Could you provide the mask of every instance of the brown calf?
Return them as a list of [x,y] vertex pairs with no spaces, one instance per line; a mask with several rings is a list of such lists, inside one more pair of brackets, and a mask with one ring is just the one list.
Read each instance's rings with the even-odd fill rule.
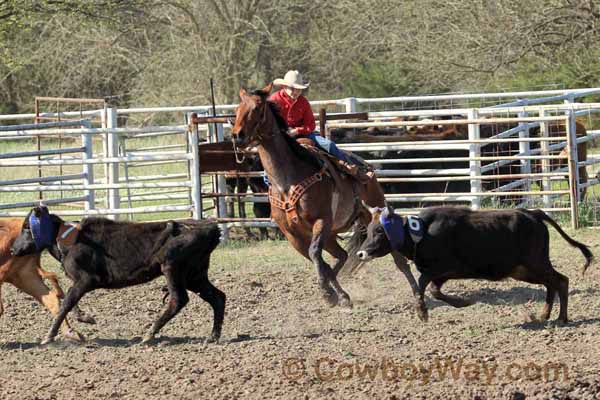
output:
[[[19,219],[0,219],[0,317],[4,310],[1,297],[1,287],[4,282],[10,283],[22,291],[34,297],[50,311],[53,315],[57,315],[60,308],[60,299],[64,297],[64,293],[59,285],[56,274],[42,269],[40,263],[40,254],[17,257],[11,255],[10,250],[12,244],[21,231],[23,220]],[[76,340],[81,340],[82,336],[71,328],[66,319],[61,329],[64,337]],[[94,323],[93,318],[78,314],[75,318],[83,322]],[[44,283],[43,279],[48,279],[52,287],[52,291]]]

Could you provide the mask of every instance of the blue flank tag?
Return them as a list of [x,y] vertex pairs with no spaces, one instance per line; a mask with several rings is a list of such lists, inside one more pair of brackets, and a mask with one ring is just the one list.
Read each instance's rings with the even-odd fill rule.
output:
[[384,229],[385,233],[387,237],[390,242],[392,249],[399,250],[402,246],[404,242],[404,223],[403,219],[399,216],[393,213],[390,214],[386,208],[380,215],[380,222]]
[[49,214],[47,209],[42,209],[41,215],[38,219],[32,212],[29,217],[29,222],[33,238],[35,242],[37,250],[42,250],[46,246],[51,245],[53,240],[52,236],[53,232],[53,225]]
[[416,216],[408,216],[407,219],[408,230],[411,237],[414,243],[417,244],[421,241],[425,233],[425,230],[423,221],[420,217]]

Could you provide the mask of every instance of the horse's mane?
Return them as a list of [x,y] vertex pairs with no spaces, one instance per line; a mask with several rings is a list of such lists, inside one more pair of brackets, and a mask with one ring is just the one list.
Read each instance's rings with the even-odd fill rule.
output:
[[271,101],[267,101],[267,105],[269,106],[272,113],[275,119],[276,123],[288,145],[292,151],[299,159],[316,167],[317,168],[321,168],[319,160],[308,150],[299,144],[298,144],[296,140],[287,134],[288,125],[283,117],[279,114],[279,108],[277,104]]

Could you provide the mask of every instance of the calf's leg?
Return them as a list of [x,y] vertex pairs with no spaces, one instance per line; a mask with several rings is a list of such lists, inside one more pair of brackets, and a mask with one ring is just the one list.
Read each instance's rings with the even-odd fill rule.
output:
[[[16,275],[11,278],[10,282],[18,288],[36,299],[40,303],[44,305],[55,317],[59,314],[60,306],[60,300],[56,290],[50,290],[44,283],[38,269],[35,270],[29,267],[24,267],[18,271]],[[84,340],[83,336],[70,327],[68,320],[65,319],[61,327],[61,332],[64,337],[78,341]]]
[[83,296],[84,294],[88,292],[90,287],[88,284],[81,281],[76,281],[68,291],[66,296],[54,321],[46,337],[42,342],[42,344],[46,344],[52,342],[58,334],[58,330],[68,314]]
[[568,322],[567,312],[568,302],[568,287],[569,281],[567,277],[557,272],[549,261],[544,262],[542,268],[537,268],[529,266],[521,267],[516,268],[510,276],[514,279],[534,284],[541,284],[545,286],[547,290],[546,299],[540,318],[543,321],[548,320],[550,316],[552,309],[556,292],[558,292],[560,301],[560,308],[558,320],[564,323]]
[[4,282],[5,282],[8,269],[8,267],[3,267],[5,268],[0,267],[0,317],[2,316],[4,311],[3,304],[1,296],[1,287]]
[[565,276],[554,270],[555,274],[555,278],[558,282],[558,291],[560,302],[560,309],[559,313],[558,320],[564,323],[568,323],[568,317],[567,313],[568,305],[568,293],[569,279]]
[[40,278],[49,280],[52,287],[56,294],[58,298],[64,298],[64,293],[58,282],[57,276],[55,273],[51,272],[45,270],[40,267],[37,267],[37,273],[40,277]]
[[419,293],[418,306],[419,316],[423,322],[427,322],[428,318],[428,312],[425,304],[424,295],[425,291],[431,280],[429,276],[425,274],[421,274],[418,281],[419,289]]
[[[46,271],[40,267],[38,267],[37,270],[38,275],[43,279],[49,280],[53,289],[56,293],[56,295],[59,299],[63,299],[65,296],[63,291],[58,282],[57,275],[52,272]],[[72,311],[74,318],[80,322],[91,324],[97,323],[93,316],[90,316],[86,314],[80,309],[78,305],[75,305]]]
[[167,281],[167,285],[169,293],[169,300],[161,316],[155,321],[153,325],[143,337],[142,343],[147,343],[153,340],[155,336],[166,323],[170,320],[188,303],[189,299],[184,285],[182,281],[181,271],[178,270],[178,266],[167,264],[162,264],[161,269]]
[[208,340],[208,342],[217,342],[221,336],[226,300],[226,295],[212,284],[209,280],[207,273],[209,262],[208,258],[202,266],[199,277],[187,283],[187,289],[199,295],[202,299],[210,304],[213,310],[213,326],[211,336]]
[[[56,295],[59,299],[63,299],[65,296],[63,291],[59,284],[56,274],[45,270],[40,267],[37,267],[37,273],[40,277],[40,278],[49,280],[52,287]],[[96,324],[95,318],[86,314],[76,305],[73,309],[73,315],[75,319],[81,322],[91,324]]]
[[[391,253],[394,260],[395,264],[399,271],[403,273],[407,280],[412,290],[415,301],[417,314],[419,318],[423,321],[427,321],[427,311],[424,305],[423,297],[420,292],[420,288],[411,272],[407,259],[400,253],[396,251],[392,251]],[[425,289],[423,287],[423,292]]]
[[543,285],[545,286],[547,291],[545,304],[539,318],[542,321],[547,321],[550,317],[556,293],[556,292],[555,288],[551,285],[547,284]]
[[447,281],[443,279],[438,280],[433,280],[429,286],[429,290],[432,296],[436,299],[443,301],[452,306],[458,308],[469,306],[474,304],[473,301],[454,296],[447,295],[441,292],[441,286]]

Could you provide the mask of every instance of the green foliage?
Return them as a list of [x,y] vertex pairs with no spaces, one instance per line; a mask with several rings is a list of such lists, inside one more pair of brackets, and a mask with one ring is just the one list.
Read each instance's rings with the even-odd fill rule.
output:
[[510,75],[505,74],[499,78],[497,82],[493,85],[496,89],[531,90],[532,88],[545,89],[579,88],[600,86],[600,65],[597,61],[600,57],[600,48],[595,48],[575,55],[571,54],[567,54],[562,57],[558,56],[550,62],[545,65],[540,65],[539,60],[534,58],[527,58],[518,63]]
[[331,98],[347,96],[373,97],[452,92],[600,86],[599,33],[600,13],[595,5],[567,0],[468,2],[458,0],[409,2],[386,0],[349,1],[299,0],[292,5],[284,0],[170,0],[166,2],[153,0],[0,0],[0,110],[32,111],[33,97],[41,95],[102,98],[117,95],[121,106],[131,105],[204,104],[209,102],[208,78],[213,77],[216,83],[216,102],[235,103],[240,86],[256,87],[283,75],[289,69],[300,69],[311,82],[311,98]]
[[383,97],[393,95],[399,96],[413,94],[419,91],[418,76],[415,72],[394,63],[386,62],[370,62],[356,66],[353,71],[353,79],[348,82],[345,94],[349,96],[364,97]]

